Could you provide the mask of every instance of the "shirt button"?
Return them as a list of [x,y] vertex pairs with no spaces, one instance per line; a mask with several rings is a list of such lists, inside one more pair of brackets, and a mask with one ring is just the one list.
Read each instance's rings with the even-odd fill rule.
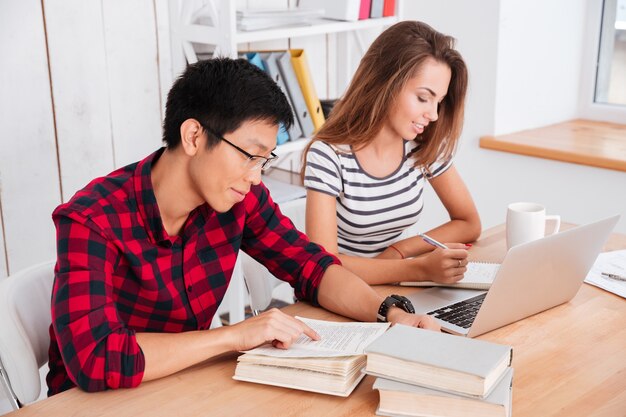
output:
[[187,290],[188,292],[192,292],[192,285],[188,285]]

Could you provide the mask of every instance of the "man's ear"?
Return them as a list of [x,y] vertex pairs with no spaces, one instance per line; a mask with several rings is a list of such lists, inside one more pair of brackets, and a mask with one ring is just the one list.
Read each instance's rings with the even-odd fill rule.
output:
[[182,123],[180,128],[181,142],[182,147],[184,151],[187,155],[191,156],[195,155],[198,151],[199,147],[202,146],[204,141],[202,140],[204,131],[202,127],[198,121],[194,119],[187,119]]

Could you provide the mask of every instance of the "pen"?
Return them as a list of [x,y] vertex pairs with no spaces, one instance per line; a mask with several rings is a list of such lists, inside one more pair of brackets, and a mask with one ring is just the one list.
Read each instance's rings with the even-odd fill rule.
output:
[[625,276],[621,276],[617,274],[614,274],[605,272],[601,272],[601,275],[606,277],[612,279],[623,281],[626,281],[626,277]]
[[448,249],[449,248],[445,245],[430,237],[423,233],[418,233],[418,237],[419,236],[426,242],[434,246],[444,249]]

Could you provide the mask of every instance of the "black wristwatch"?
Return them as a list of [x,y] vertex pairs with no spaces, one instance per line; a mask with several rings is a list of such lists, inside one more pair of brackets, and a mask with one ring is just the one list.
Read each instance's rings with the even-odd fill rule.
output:
[[415,310],[412,304],[406,297],[394,294],[385,298],[385,299],[381,304],[378,311],[377,316],[377,322],[387,322],[387,316],[389,309],[393,306],[400,308],[406,312],[411,313],[415,313]]

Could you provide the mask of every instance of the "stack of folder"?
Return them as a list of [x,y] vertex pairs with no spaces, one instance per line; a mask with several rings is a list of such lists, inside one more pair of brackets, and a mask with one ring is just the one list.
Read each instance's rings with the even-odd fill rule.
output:
[[450,416],[511,417],[512,384],[513,370],[510,366],[512,358],[512,348],[508,346],[400,325],[395,325],[365,349],[367,357],[366,373],[377,377],[373,387],[379,391],[380,401],[376,414],[387,416]]
[[249,52],[244,55],[249,61],[263,70],[277,83],[287,98],[295,116],[293,126],[287,131],[283,128],[279,129],[277,140],[279,145],[289,140],[293,141],[304,138],[310,138],[323,124],[325,120],[321,104],[314,85],[304,49],[292,49],[290,50],[253,52]]

